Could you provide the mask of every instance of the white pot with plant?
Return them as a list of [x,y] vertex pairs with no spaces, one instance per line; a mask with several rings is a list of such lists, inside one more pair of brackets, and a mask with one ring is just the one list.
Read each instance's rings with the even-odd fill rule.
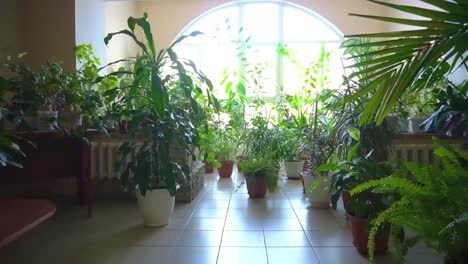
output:
[[309,201],[311,207],[320,208],[330,208],[330,195],[328,190],[329,188],[329,178],[328,174],[322,174],[310,173],[305,171],[301,173],[301,175],[303,180],[304,186],[305,191]]
[[[180,60],[173,50],[173,46],[187,37],[199,35],[196,31],[188,36],[181,36],[167,49],[156,51],[146,12],[142,18],[129,17],[128,22],[128,30],[108,34],[104,40],[106,44],[116,35],[124,34],[129,36],[140,44],[140,54],[132,65],[133,86],[128,89],[128,94],[121,100],[122,104],[129,103],[133,99],[130,126],[136,128],[129,131],[130,140],[119,147],[119,163],[121,175],[121,184],[124,189],[129,191],[136,190],[138,201],[146,226],[158,226],[167,225],[173,212],[178,181],[182,183],[187,181],[187,177],[190,173],[190,167],[185,159],[180,160],[172,155],[175,151],[179,152],[192,153],[192,149],[198,146],[198,128],[205,120],[202,112],[202,106],[193,96],[204,96],[199,93],[206,77],[197,75],[192,72],[193,65],[188,66],[185,60]],[[145,32],[144,36],[146,45],[138,41],[134,31],[139,27]],[[194,76],[200,77],[199,81],[193,81]],[[203,98],[209,101],[213,98]]]
[[300,143],[297,135],[293,129],[282,128],[282,136],[285,138],[282,138],[283,143],[282,148],[282,156],[284,160],[284,167],[286,175],[289,179],[301,179],[301,173],[304,168],[304,160],[298,160],[297,158],[299,150]]

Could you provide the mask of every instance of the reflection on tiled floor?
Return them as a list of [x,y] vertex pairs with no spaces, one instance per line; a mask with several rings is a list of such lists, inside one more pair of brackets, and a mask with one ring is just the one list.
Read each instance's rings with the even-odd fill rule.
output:
[[[193,202],[188,204],[177,204],[169,225],[161,228],[143,228],[136,202],[127,200],[97,201],[93,218],[87,219],[83,207],[62,206],[54,217],[14,243],[0,249],[0,264],[40,264],[44,263],[109,264],[131,263],[136,264],[206,264],[215,263],[226,264],[271,263],[297,264],[308,263],[339,264],[370,263],[366,258],[358,254],[352,245],[350,229],[347,225],[342,208],[335,211],[331,209],[312,209],[303,194],[300,181],[282,180],[278,191],[269,195],[264,199],[249,199],[241,177],[235,172],[231,179],[219,179],[216,174],[206,174],[205,187]],[[419,246],[410,252],[406,263],[443,263],[442,259],[433,252]],[[397,263],[396,257],[390,252],[386,256],[377,258],[377,263]]]

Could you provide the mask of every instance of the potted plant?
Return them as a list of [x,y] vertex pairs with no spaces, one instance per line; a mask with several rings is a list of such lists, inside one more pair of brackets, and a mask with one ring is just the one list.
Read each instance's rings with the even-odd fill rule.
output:
[[[295,180],[301,179],[301,173],[304,168],[304,160],[297,159],[299,147],[300,147],[300,143],[295,134],[294,136],[288,137],[288,136],[284,138],[282,149],[284,154],[284,165],[287,178]],[[290,134],[289,132],[285,134]]]
[[[333,160],[325,164],[320,165],[315,171],[315,173],[323,173],[328,172],[332,173],[331,178],[325,178],[324,181],[329,181],[330,185],[329,190],[331,194],[331,203],[333,208],[336,209],[339,198],[342,197],[343,206],[346,208],[351,199],[350,190],[361,183],[374,179],[379,179],[388,176],[391,172],[391,168],[387,162],[378,162],[372,158],[373,150],[364,155],[360,152],[361,145],[359,141],[360,137],[360,133],[358,129],[353,128],[349,128],[349,133],[354,139],[358,141],[349,151],[345,160]],[[308,189],[312,190],[322,182],[318,181]]]
[[[135,128],[130,131],[131,140],[119,147],[121,174],[121,184],[125,190],[135,190],[139,206],[144,218],[144,224],[148,226],[158,226],[167,225],[173,211],[177,186],[177,180],[183,180],[190,174],[190,167],[184,163],[185,159],[179,160],[172,156],[173,152],[183,150],[189,154],[198,143],[198,132],[196,128],[200,122],[202,108],[195,96],[203,96],[201,86],[207,80],[198,75],[196,69],[192,72],[194,65],[179,58],[173,49],[175,45],[190,36],[196,36],[200,32],[195,32],[187,36],[182,36],[175,41],[166,49],[157,52],[146,12],[142,18],[129,17],[128,22],[128,29],[113,33],[109,33],[104,40],[106,44],[116,35],[127,35],[132,38],[141,49],[141,55],[137,56],[131,67],[132,75],[134,79],[126,96],[133,98],[135,108],[132,112],[131,127]],[[142,29],[146,43],[140,42],[134,32],[138,28]],[[193,78],[200,79],[195,82]]]
[[390,235],[390,229],[389,225],[382,225],[376,232],[374,242],[371,246],[373,247],[369,249],[369,229],[370,223],[374,220],[376,216],[386,208],[386,206],[381,195],[374,193],[367,193],[367,195],[362,195],[358,198],[351,200],[347,205],[345,209],[351,226],[352,234],[353,244],[360,253],[364,255],[368,255],[370,250],[374,252],[378,255],[382,255],[386,253],[388,249],[388,243]]
[[241,165],[246,182],[248,193],[250,198],[261,198],[265,197],[266,191],[273,192],[276,190],[278,184],[279,174],[279,166],[278,162],[266,157],[255,157],[242,160]]
[[[388,208],[378,214],[373,222],[371,222],[369,237],[369,256],[372,261],[374,254],[373,250],[376,233],[383,225],[391,224],[393,239],[399,256],[403,258],[409,248],[415,245],[417,241],[422,241],[429,247],[435,249],[446,256],[446,263],[465,263],[468,256],[468,206],[465,201],[468,196],[468,189],[466,185],[468,178],[468,151],[447,146],[435,139],[436,148],[434,152],[440,162],[440,166],[436,165],[422,167],[412,162],[405,163],[403,167],[397,170],[391,176],[365,182],[351,190],[353,195],[374,190],[384,194],[390,194],[397,198]],[[414,235],[408,235],[404,230],[410,230]]]
[[225,129],[226,130],[219,130],[216,136],[215,149],[216,157],[216,161],[219,162],[218,173],[221,178],[227,178],[231,177],[233,171],[234,165],[234,155],[236,147],[234,144],[234,140],[229,130]]
[[461,136],[465,137],[468,136],[468,81],[466,81],[460,85],[449,84],[446,89],[437,94],[437,110],[431,114],[431,116],[421,123],[421,128],[426,132],[435,132],[442,131],[448,136]]

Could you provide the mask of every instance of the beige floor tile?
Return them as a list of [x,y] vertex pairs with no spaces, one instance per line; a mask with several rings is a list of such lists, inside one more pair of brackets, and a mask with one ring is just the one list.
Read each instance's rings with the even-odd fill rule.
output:
[[[145,228],[144,230],[139,230],[138,232],[130,234],[128,242],[130,246],[175,246],[181,235],[183,231],[181,230],[158,230],[154,231],[149,228]],[[116,239],[118,238],[113,238]]]
[[277,231],[284,231],[288,230],[301,231],[303,230],[301,225],[299,221],[295,218],[286,219],[288,218],[284,219],[266,219],[262,221],[262,225],[264,230]]
[[186,226],[187,231],[188,230],[212,230],[214,231],[219,230],[223,230],[225,219],[223,218],[192,218],[188,223]]
[[189,230],[185,230],[177,243],[177,246],[188,246],[203,247],[220,246],[222,231],[211,231]]
[[343,229],[345,230],[331,231],[305,231],[310,242],[312,246],[337,247],[344,247],[348,246],[351,247],[353,246],[352,241],[352,235],[350,229]]
[[209,209],[199,208],[193,213],[192,218],[224,218],[226,217],[227,209],[223,208],[213,209]]
[[339,263],[354,264],[365,264],[370,263],[367,258],[359,254],[354,247],[313,247],[321,264],[335,264]]
[[258,219],[246,218],[227,218],[225,223],[224,230],[256,230],[260,231],[263,230],[262,221]]
[[221,246],[224,247],[228,246],[241,247],[264,247],[265,243],[263,233],[263,231],[224,231]]
[[227,209],[229,206],[229,201],[227,200],[203,200],[203,201],[199,203],[198,209]]
[[[170,258],[170,263],[173,264],[216,264],[217,259],[218,255],[219,247],[175,247],[172,251]],[[159,264],[159,260],[152,263]]]
[[267,264],[267,260],[266,249],[263,247],[221,247],[219,254],[218,260],[218,264]]
[[268,261],[269,264],[284,264],[288,263],[295,264],[319,264],[319,262],[314,251],[312,247],[267,247]]
[[303,231],[264,231],[264,234],[267,247],[306,247],[311,246],[307,238],[307,237]]

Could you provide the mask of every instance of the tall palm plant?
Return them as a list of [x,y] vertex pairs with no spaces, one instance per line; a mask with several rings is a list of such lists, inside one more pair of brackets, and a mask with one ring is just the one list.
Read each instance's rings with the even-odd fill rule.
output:
[[[466,53],[468,45],[468,0],[418,0],[430,6],[426,8],[389,3],[381,1],[369,0],[371,2],[391,8],[405,13],[409,16],[418,16],[423,18],[414,19],[354,14],[349,15],[409,26],[414,26],[418,28],[401,31],[354,35],[346,37],[362,37],[371,38],[372,42],[364,43],[343,43],[344,48],[373,47],[379,48],[371,53],[377,58],[370,61],[357,62],[350,66],[356,69],[351,77],[364,78],[358,81],[366,85],[348,99],[352,100],[365,95],[372,90],[374,94],[367,104],[359,122],[371,121],[382,122],[386,116],[404,93],[412,89],[416,89],[415,83],[426,73],[433,72],[446,63],[450,64],[451,68],[448,74],[460,69],[468,72]],[[348,58],[355,59],[361,56],[366,56],[370,54],[359,54]],[[431,77],[429,77],[426,83],[431,83]]]

